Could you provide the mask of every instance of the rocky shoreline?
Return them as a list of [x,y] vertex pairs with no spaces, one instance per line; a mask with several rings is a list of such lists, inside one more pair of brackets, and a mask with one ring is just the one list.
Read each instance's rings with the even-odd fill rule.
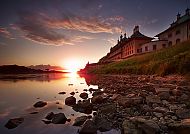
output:
[[[90,79],[89,83],[100,86],[98,90],[94,91],[91,100],[86,100],[80,101],[73,106],[74,110],[77,104],[79,111],[92,110],[97,112],[93,112],[93,118],[89,120],[85,118],[86,119],[83,125],[81,129],[78,133],[96,133],[97,129],[102,132],[111,130],[112,128],[121,130],[123,134],[143,134],[141,133],[150,134],[164,134],[168,133],[175,134],[188,134],[190,131],[190,86],[189,81],[185,80],[182,76],[169,76],[165,77],[153,76],[142,75],[122,76],[116,75],[118,76],[99,76],[95,79]],[[91,128],[90,130],[87,128]]]

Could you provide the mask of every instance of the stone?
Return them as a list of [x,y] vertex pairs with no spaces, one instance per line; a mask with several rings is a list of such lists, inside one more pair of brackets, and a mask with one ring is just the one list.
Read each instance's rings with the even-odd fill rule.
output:
[[146,102],[147,104],[152,103],[162,104],[161,103],[161,101],[159,97],[157,96],[147,96],[146,98]]
[[18,127],[20,124],[24,122],[24,118],[13,118],[15,119],[10,119],[5,125],[6,128],[11,129]]
[[90,100],[83,100],[85,101],[81,101],[77,103],[77,104],[73,106],[73,110],[76,110],[74,111],[79,112],[87,114],[91,114],[92,113],[92,109],[93,109],[92,103],[90,103]]
[[154,115],[159,118],[163,117],[163,114],[161,113],[153,112]]
[[52,119],[52,123],[55,124],[65,124],[67,120],[67,119],[64,113],[57,113],[59,114],[54,114],[53,118]]
[[74,95],[75,95],[75,92],[72,92],[69,94]]
[[83,125],[83,123],[89,118],[86,116],[80,116],[82,117],[77,117],[74,122],[73,126],[79,126]]
[[94,96],[91,98],[91,102],[94,104],[99,104],[103,103],[103,99],[104,100],[102,96],[100,95],[96,95],[98,96]]
[[113,101],[119,99],[117,98],[121,98],[123,96],[119,94],[113,94],[113,96],[111,98]]
[[178,134],[189,134],[190,130],[190,119],[185,119],[180,122],[177,122],[169,124],[168,128],[169,126],[169,133]]
[[66,92],[59,92],[60,95],[62,95],[66,94]]
[[100,132],[104,132],[109,131],[112,129],[112,123],[106,119],[98,116],[95,116],[94,120],[93,120],[95,124],[97,127],[97,128]]
[[83,99],[87,99],[88,98],[88,94],[84,92],[80,94],[80,97]]
[[143,132],[141,130],[136,128],[136,125],[132,123],[132,122],[128,120],[124,120],[122,124],[123,134],[140,134]]
[[104,92],[97,90],[99,91],[95,91],[92,95],[93,97],[102,95],[103,93]]
[[99,108],[98,112],[102,114],[106,114],[106,115],[111,113],[115,113],[116,111],[116,105],[114,104],[107,104],[103,105],[103,106]]
[[69,106],[72,106],[76,104],[76,98],[72,96],[68,97],[65,99],[65,104]]
[[52,120],[54,116],[54,114],[55,113],[51,112],[47,114],[45,118],[45,119],[50,120]]
[[155,89],[157,94],[164,92],[165,92],[169,93],[170,91],[170,89],[168,88],[157,88]]
[[46,104],[47,106],[47,102],[41,101],[36,102],[33,106],[36,108],[40,108],[45,106]]
[[92,120],[89,120],[85,121],[85,122],[79,132],[79,134],[97,134],[97,128]]
[[43,119],[41,120],[46,124],[50,124],[51,122],[51,120]]
[[181,119],[185,119],[190,118],[190,110],[188,109],[178,109],[180,110],[176,110],[176,115]]
[[161,100],[168,100],[170,96],[169,92],[162,92],[157,95],[159,96]]
[[135,117],[130,119],[133,123],[137,125],[138,126],[137,130],[138,128],[142,130],[142,132],[146,133],[147,134],[155,134],[160,133],[160,128],[157,123],[156,123],[152,120],[147,120],[143,118],[139,117]]

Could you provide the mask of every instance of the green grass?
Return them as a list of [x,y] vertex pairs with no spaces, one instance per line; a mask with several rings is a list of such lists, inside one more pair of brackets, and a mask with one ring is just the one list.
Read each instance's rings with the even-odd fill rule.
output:
[[190,74],[190,41],[187,41],[180,44],[158,51],[141,55],[136,56],[129,58],[126,60],[115,62],[100,66],[101,67],[95,68],[88,68],[87,71],[88,73],[105,74],[155,74],[161,75],[176,74]]

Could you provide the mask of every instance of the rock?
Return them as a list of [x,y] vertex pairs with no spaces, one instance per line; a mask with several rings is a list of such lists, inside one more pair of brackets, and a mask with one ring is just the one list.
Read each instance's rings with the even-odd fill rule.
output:
[[38,114],[40,112],[34,111],[36,112],[32,112],[29,114]]
[[104,93],[102,91],[98,90],[99,91],[95,91],[92,95],[93,97],[102,95]]
[[121,98],[123,96],[119,94],[113,94],[113,96],[111,98],[113,101],[119,99],[117,98]]
[[140,104],[143,102],[143,98],[139,96],[131,98],[130,98],[123,96],[117,99],[118,104],[124,107],[129,107]]
[[176,110],[176,114],[179,118],[184,119],[190,118],[190,110],[188,109],[178,109],[180,110]]
[[62,95],[66,94],[66,92],[59,92],[60,95]]
[[65,99],[65,104],[69,106],[72,106],[76,104],[76,98],[72,96],[68,97]]
[[46,117],[45,118],[45,119],[50,120],[52,120],[55,114],[53,112],[49,112],[51,113],[48,113]]
[[87,99],[88,98],[88,94],[84,92],[80,94],[80,97],[83,99]]
[[97,91],[97,89],[89,88],[89,90],[90,92]]
[[161,100],[168,100],[170,96],[169,92],[162,92],[157,95],[159,96]]
[[47,102],[41,101],[38,102],[33,105],[35,108],[45,107],[43,106],[47,105]]
[[157,94],[165,92],[166,94],[166,92],[169,93],[170,91],[170,89],[168,88],[157,88],[155,89]]
[[159,118],[163,117],[163,114],[161,113],[153,112],[154,115]]
[[143,130],[141,131],[147,134],[155,134],[160,133],[160,126],[159,128],[158,124],[151,120],[147,120],[143,118],[139,117],[135,117],[130,119],[133,123],[137,125],[139,129]]
[[51,120],[42,119],[42,121],[46,124],[50,124],[51,122]]
[[52,119],[52,123],[55,124],[65,124],[67,120],[67,119],[64,113],[57,113],[59,114],[54,114],[53,118]]
[[147,96],[146,98],[146,102],[147,104],[152,103],[162,104],[161,103],[161,101],[159,97],[157,96]]
[[74,95],[75,95],[75,92],[72,92],[69,94]]
[[189,96],[185,94],[182,94],[179,99],[180,102],[185,102],[189,100]]
[[83,91],[87,92],[88,90],[87,89],[83,89]]
[[83,125],[83,123],[89,118],[86,116],[80,116],[82,117],[78,117],[76,118],[74,123],[73,126],[79,126]]
[[81,101],[77,103],[77,104],[73,106],[73,110],[76,110],[74,111],[79,112],[87,114],[91,114],[92,112],[92,108],[93,110],[92,103],[91,105],[90,100],[83,100],[85,101]]
[[97,134],[97,128],[92,120],[87,120],[83,125],[79,132],[79,134]]
[[95,124],[96,125],[98,130],[100,130],[100,132],[104,132],[109,131],[112,129],[112,123],[106,119],[101,117],[95,116],[94,120],[93,120]]
[[98,96],[94,96],[91,98],[91,102],[94,104],[99,104],[103,103],[103,99],[104,100],[102,96],[100,95],[96,95]]
[[6,128],[11,129],[18,127],[22,122],[23,124],[24,118],[13,118],[15,119],[10,119],[5,125]]
[[178,134],[189,134],[190,130],[190,119],[186,119],[184,120],[183,120],[180,122],[169,124],[169,133]]
[[136,125],[132,123],[132,122],[128,120],[124,120],[122,125],[123,133],[124,134],[140,134],[143,132],[141,130],[136,128]]
[[99,108],[98,112],[102,114],[106,114],[106,115],[111,113],[115,113],[116,111],[116,105],[114,104],[103,104],[105,105],[101,105],[103,106]]

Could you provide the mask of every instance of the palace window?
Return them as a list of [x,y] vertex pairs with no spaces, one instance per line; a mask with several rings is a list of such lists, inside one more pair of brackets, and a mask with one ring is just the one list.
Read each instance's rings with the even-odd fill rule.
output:
[[145,49],[145,51],[148,51],[148,46],[146,46]]
[[176,44],[180,43],[180,39],[176,39]]
[[156,50],[157,49],[157,45],[153,45],[153,50]]
[[177,30],[176,32],[176,36],[177,35],[181,33],[180,30]]
[[165,48],[166,48],[166,44],[162,44],[162,47]]
[[168,33],[168,38],[171,38],[172,37],[172,33],[170,33],[169,35]]

